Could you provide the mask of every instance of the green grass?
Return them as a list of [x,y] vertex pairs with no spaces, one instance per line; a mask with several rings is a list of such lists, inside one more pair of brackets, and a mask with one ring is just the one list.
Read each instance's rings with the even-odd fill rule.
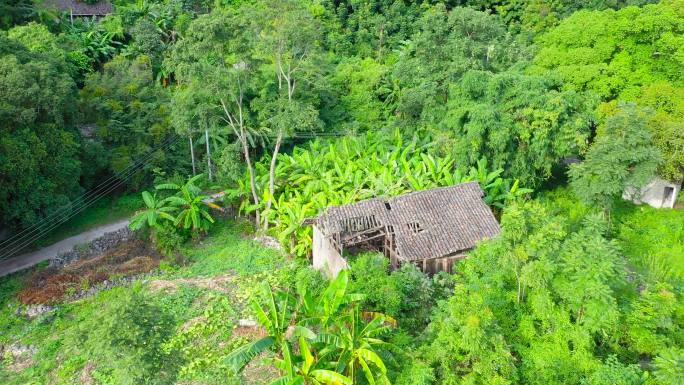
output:
[[[251,226],[243,222],[219,221],[201,242],[185,244],[180,251],[185,255],[186,265],[177,266],[166,263],[161,272],[142,283],[106,290],[88,298],[58,305],[54,310],[30,320],[17,311],[24,308],[14,299],[27,273],[0,278],[0,342],[34,346],[38,351],[25,369],[16,373],[14,364],[5,359],[0,362],[0,383],[9,385],[30,384],[80,384],[85,373],[98,384],[177,383],[227,384],[238,383],[230,374],[222,359],[228,352],[246,341],[244,336],[232,337],[237,319],[247,316],[249,299],[262,282],[293,283],[301,265],[290,260],[250,239]],[[232,278],[219,290],[192,283],[198,281],[204,282],[218,276]],[[151,281],[179,282],[169,289],[155,287]]]
[[287,261],[277,251],[265,248],[260,244],[250,239],[252,230],[249,224],[242,222],[222,221],[212,228],[211,233],[198,244],[189,243],[181,250],[190,264],[186,267],[179,269],[176,275],[183,276],[209,276],[223,274],[230,272],[243,276],[247,276],[272,271],[284,265]]
[[613,212],[615,236],[629,260],[633,263],[653,281],[684,282],[684,210],[678,209],[656,209],[646,205],[637,206],[624,202]]

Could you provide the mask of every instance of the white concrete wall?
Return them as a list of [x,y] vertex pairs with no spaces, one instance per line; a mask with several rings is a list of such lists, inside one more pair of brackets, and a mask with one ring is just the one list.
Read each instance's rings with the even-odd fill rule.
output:
[[324,272],[330,277],[336,277],[341,270],[349,267],[347,262],[337,251],[333,246],[329,239],[325,237],[319,228],[314,223],[313,228],[313,267]]
[[623,195],[623,199],[630,200],[636,204],[646,203],[655,208],[673,208],[681,188],[681,183],[673,183],[656,177],[647,185],[638,191],[632,188],[631,189],[627,189]]

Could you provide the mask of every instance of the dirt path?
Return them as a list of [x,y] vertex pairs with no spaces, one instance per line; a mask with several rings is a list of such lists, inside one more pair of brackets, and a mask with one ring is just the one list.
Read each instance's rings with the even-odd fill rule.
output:
[[107,233],[122,229],[128,225],[128,220],[121,220],[116,222],[94,228],[72,237],[65,239],[54,244],[41,249],[17,256],[5,261],[0,261],[0,277],[15,272],[31,267],[41,262],[56,256],[58,253],[68,251],[77,245],[89,242]]

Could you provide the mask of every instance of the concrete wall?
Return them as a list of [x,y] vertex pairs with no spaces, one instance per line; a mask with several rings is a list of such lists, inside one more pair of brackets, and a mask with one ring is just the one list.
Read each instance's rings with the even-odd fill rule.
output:
[[623,195],[624,199],[630,200],[636,204],[646,203],[655,208],[673,208],[681,188],[681,183],[674,183],[655,177],[650,183],[640,190],[633,189],[627,189]]
[[341,270],[349,267],[347,262],[337,251],[329,239],[325,237],[319,228],[315,225],[313,225],[313,245],[312,249],[313,257],[313,267],[322,271],[330,277],[335,277]]

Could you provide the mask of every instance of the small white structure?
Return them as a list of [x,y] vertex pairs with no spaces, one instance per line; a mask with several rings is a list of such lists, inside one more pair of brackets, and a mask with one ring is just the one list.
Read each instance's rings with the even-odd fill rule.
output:
[[637,204],[645,203],[656,208],[673,208],[675,204],[678,195],[681,189],[681,183],[673,183],[655,176],[652,181],[642,188],[638,190],[634,188],[628,188],[623,195],[623,199],[629,200]]

